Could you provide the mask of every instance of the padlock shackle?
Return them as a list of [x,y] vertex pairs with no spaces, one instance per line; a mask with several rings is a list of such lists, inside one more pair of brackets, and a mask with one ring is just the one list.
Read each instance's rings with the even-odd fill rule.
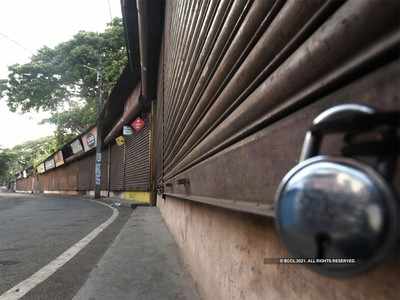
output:
[[317,125],[327,122],[331,122],[343,120],[344,117],[352,117],[362,115],[371,115],[375,113],[375,109],[365,105],[355,104],[343,104],[328,109],[319,114],[313,121],[311,129],[307,131],[303,145],[299,161],[301,162],[309,158],[317,155],[319,151],[322,141],[324,133],[312,129]]

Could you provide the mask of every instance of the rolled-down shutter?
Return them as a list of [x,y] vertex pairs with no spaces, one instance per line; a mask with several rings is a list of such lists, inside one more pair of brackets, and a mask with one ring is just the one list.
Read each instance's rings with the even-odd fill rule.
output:
[[94,151],[93,154],[89,155],[88,157],[90,168],[90,177],[89,190],[94,190],[95,188],[95,171],[96,157]]
[[74,191],[78,190],[78,162],[73,162],[62,167],[63,170],[64,168],[64,173],[66,177],[66,181],[65,190]]
[[319,0],[289,1],[248,1],[213,0],[209,1],[168,1],[166,11],[163,53],[163,66],[159,78],[163,79],[161,100],[162,124],[158,129],[163,141],[158,150],[162,152],[163,179],[167,195],[203,202],[264,215],[272,214],[272,204],[277,185],[286,171],[296,164],[303,137],[313,118],[325,107],[349,101],[365,102],[386,109],[400,108],[400,104],[393,100],[399,97],[400,92],[395,88],[399,74],[397,58],[400,38],[400,0],[328,1]]
[[108,147],[104,149],[103,148],[102,155],[101,176],[101,190],[108,190],[109,176],[109,147]]
[[120,146],[116,144],[112,144],[110,149],[111,153],[110,172],[110,190],[113,191],[122,191],[124,188],[124,160],[125,144]]
[[78,179],[79,177],[78,184],[78,190],[82,191],[86,191],[90,190],[91,177],[92,173],[91,168],[91,164],[90,159],[91,161],[91,156],[86,156],[78,161]]
[[125,179],[124,177],[125,185],[125,190],[130,191],[148,191],[150,184],[150,140],[150,126],[147,119],[145,122],[145,127],[138,132],[134,132],[133,135],[127,136],[125,137],[126,141],[125,147]]

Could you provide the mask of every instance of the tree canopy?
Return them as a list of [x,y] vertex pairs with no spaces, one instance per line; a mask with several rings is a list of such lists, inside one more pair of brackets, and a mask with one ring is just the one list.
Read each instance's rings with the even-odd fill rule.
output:
[[96,98],[98,89],[95,69],[100,68],[103,79],[103,88],[105,96],[108,95],[110,89],[118,78],[123,68],[127,63],[127,58],[125,46],[123,24],[121,18],[115,18],[107,27],[104,32],[99,33],[82,31],[76,34],[71,40],[61,43],[53,48],[43,47],[34,55],[28,63],[22,64],[17,64],[10,66],[8,79],[0,80],[0,97],[6,100],[10,111],[17,111],[26,112],[43,110],[51,113],[51,117],[42,121],[55,124],[57,128],[56,138],[59,145],[65,143],[66,135],[78,134],[95,122]]
[[57,141],[55,136],[49,136],[26,142],[16,146],[10,149],[0,149],[0,183],[8,181],[15,176],[15,174],[30,166],[35,166],[46,158],[57,149]]

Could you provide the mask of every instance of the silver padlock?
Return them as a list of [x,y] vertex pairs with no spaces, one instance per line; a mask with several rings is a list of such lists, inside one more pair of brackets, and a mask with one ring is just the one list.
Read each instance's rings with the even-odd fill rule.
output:
[[[370,165],[355,158],[326,156],[320,155],[319,150],[325,134],[314,130],[309,130],[306,135],[300,158],[300,163],[291,170],[283,179],[278,189],[275,202],[276,226],[283,243],[287,248],[290,255],[294,258],[306,259],[310,268],[324,275],[338,277],[345,277],[363,272],[378,264],[393,253],[397,246],[399,229],[399,209],[397,197],[388,178]],[[313,128],[329,123],[333,124],[337,120],[350,119],[354,116],[372,116],[376,113],[374,109],[366,106],[354,104],[347,104],[334,107],[323,112],[313,121]]]

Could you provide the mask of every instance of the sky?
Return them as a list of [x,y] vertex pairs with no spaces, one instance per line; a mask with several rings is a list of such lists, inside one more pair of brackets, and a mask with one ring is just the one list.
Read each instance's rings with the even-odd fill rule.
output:
[[[93,31],[103,31],[107,23],[114,17],[121,17],[120,0],[4,0],[0,0],[0,79],[7,78],[8,66],[17,63],[27,63],[32,54],[45,45],[51,47],[69,39],[80,30]],[[47,124],[41,125],[37,124],[43,119],[47,117],[48,113],[33,113],[23,114],[10,112],[4,100],[0,100],[0,148],[8,148],[29,140],[51,135],[54,130],[53,126]]]

